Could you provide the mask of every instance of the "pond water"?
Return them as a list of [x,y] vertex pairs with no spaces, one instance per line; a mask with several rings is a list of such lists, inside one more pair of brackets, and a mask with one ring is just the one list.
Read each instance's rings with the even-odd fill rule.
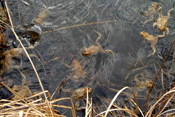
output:
[[[22,0],[10,0],[8,4],[16,31],[20,31],[19,29],[25,25],[35,24],[35,25],[39,26],[42,31],[40,37],[39,44],[33,49],[28,49],[29,53],[37,55],[40,59],[32,58],[36,67],[45,89],[50,91],[51,95],[61,83],[66,80],[64,86],[60,92],[58,89],[52,98],[70,97],[73,90],[82,87],[91,87],[93,91],[90,96],[96,106],[102,106],[101,111],[106,108],[100,103],[103,101],[111,100],[118,90],[126,86],[128,86],[132,88],[140,101],[140,105],[144,104],[148,90],[148,89],[144,82],[149,81],[153,81],[174,39],[175,29],[175,25],[174,27],[175,20],[174,16],[175,10],[172,11],[168,23],[169,31],[170,29],[169,35],[165,35],[165,37],[159,39],[156,45],[157,52],[153,56],[147,57],[153,51],[149,42],[140,36],[140,32],[145,31],[152,35],[156,35],[161,34],[157,28],[153,28],[153,23],[158,19],[158,13],[156,13],[153,21],[148,22],[143,26],[143,22],[149,19],[141,14],[154,2],[156,2],[162,6],[162,12],[165,16],[169,9],[173,7],[174,0],[104,0],[28,0],[24,0],[30,4],[26,5]],[[28,85],[32,92],[36,92],[41,91],[37,78],[27,58],[23,57],[23,65],[20,69],[27,78],[26,85]],[[108,49],[113,51],[114,56],[110,53],[104,53],[100,51],[96,54],[88,56],[83,56],[82,53],[84,49],[96,44],[96,40],[99,36],[98,31],[101,35],[99,43],[104,50]],[[12,79],[15,86],[21,84],[23,78],[15,68],[11,73],[4,73],[4,79]],[[169,70],[173,54],[173,50],[169,56],[166,67],[164,68],[166,79],[168,79],[167,70]],[[161,80],[159,76],[154,89],[158,93],[163,88],[160,86]],[[78,67],[75,65],[81,65],[81,70],[76,70]],[[168,82],[166,88],[169,88],[169,82]],[[9,39],[13,40],[13,35]],[[70,115],[68,111],[65,115]],[[11,34],[10,30],[7,34]],[[128,96],[131,96],[128,91]],[[151,100],[156,98],[151,97]],[[83,105],[83,100],[80,105]],[[75,60],[79,62],[74,63]]]

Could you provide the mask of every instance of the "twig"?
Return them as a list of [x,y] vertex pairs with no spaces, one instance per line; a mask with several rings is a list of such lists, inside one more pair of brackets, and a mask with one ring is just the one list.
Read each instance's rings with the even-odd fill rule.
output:
[[111,20],[109,21],[95,22],[85,24],[81,24],[73,25],[67,27],[63,27],[55,29],[48,31],[43,32],[43,33],[47,33],[54,32],[54,31],[66,29],[78,27],[91,25],[98,24],[108,23],[117,22],[117,20]]
[[148,99],[153,87],[154,87],[154,84],[158,77],[165,63],[167,58],[168,58],[168,56],[170,53],[172,48],[173,48],[175,41],[173,41],[173,42],[164,60],[155,78],[154,78],[152,86],[149,91],[147,97],[145,104],[145,115],[146,113],[147,107]]

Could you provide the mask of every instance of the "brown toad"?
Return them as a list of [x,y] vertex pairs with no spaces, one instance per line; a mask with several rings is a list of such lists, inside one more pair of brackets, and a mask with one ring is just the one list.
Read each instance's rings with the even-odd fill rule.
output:
[[[151,88],[153,84],[153,82],[145,76],[141,76],[145,74],[139,73],[135,75],[133,80],[135,81],[135,84],[133,88],[132,88],[134,92],[134,93],[136,96],[140,93],[138,92],[142,92],[145,91],[143,92],[147,91],[145,92],[149,91],[147,89]],[[129,97],[133,98],[133,97],[130,93]]]
[[78,81],[80,77],[81,78],[85,78],[86,77],[86,73],[83,69],[79,61],[75,59],[74,59],[72,63],[73,69],[72,67],[72,71],[75,71],[75,73],[73,77],[74,77],[74,81]]
[[[28,97],[32,95],[33,95],[33,94],[29,88],[28,86],[24,85],[15,85],[11,88],[15,91],[16,91],[19,95],[16,95],[11,99],[13,100],[17,100],[22,99],[23,96],[24,97]],[[20,95],[21,96],[22,96],[21,98],[18,96]]]
[[148,54],[148,57],[155,54],[156,50],[155,46],[157,42],[159,37],[164,37],[165,35],[164,31],[163,34],[164,35],[158,35],[156,36],[150,35],[146,32],[141,32],[140,35],[151,43],[151,47],[153,51],[149,56]]
[[91,46],[87,48],[85,46],[83,53],[81,53],[85,56],[94,55],[100,52],[105,53],[110,53],[108,52],[112,53],[113,57],[114,55],[113,51],[108,49],[104,50],[101,46],[99,42],[98,42],[101,38],[101,34],[99,32],[95,31],[99,36],[98,37],[96,40],[96,44]]
[[151,80],[147,79],[146,79],[142,81],[140,80],[136,77],[135,76],[134,80],[136,83],[134,87],[136,87],[138,91],[142,91],[147,88],[151,88],[153,84],[153,82]]
[[7,50],[4,52],[3,52],[2,56],[3,54],[4,59],[1,60],[1,62],[3,66],[1,67],[3,67],[3,71],[10,72],[11,72],[13,68],[21,68],[22,64],[22,63],[21,61],[21,65],[13,65],[14,61],[11,59],[14,57],[21,57],[22,55],[26,55],[25,54],[22,48],[12,48],[14,49]]
[[162,13],[162,7],[160,7],[159,10],[159,19],[158,17],[157,22],[154,23],[153,26],[154,27],[157,25],[158,30],[162,32],[166,30],[165,29],[167,30],[167,35],[169,32],[169,28],[167,27],[168,21],[168,20],[170,17],[170,12],[175,8],[170,9],[167,13],[167,16],[163,16]]
[[149,17],[149,19],[148,19],[143,23],[143,27],[148,21],[152,21],[154,19],[154,15],[156,12],[158,7],[158,3],[154,2],[153,2],[151,6],[150,5],[147,11],[144,11],[146,12],[142,14],[146,17]]
[[33,95],[33,94],[28,86],[24,85],[26,84],[26,78],[24,74],[20,71],[19,70],[20,74],[24,77],[23,78],[21,85],[14,85],[11,89],[15,91],[18,95],[14,94],[16,95],[11,99],[13,100],[17,100],[25,98],[23,97],[28,97],[32,95]]
[[92,93],[92,88],[88,87],[82,87],[80,88],[79,88],[73,91],[72,96],[72,98],[76,101],[83,99],[87,94],[87,90],[89,95],[90,94]]
[[75,109],[78,111],[83,109],[84,107],[79,108],[79,100],[83,99],[87,94],[88,91],[88,95],[92,93],[92,88],[88,87],[82,87],[80,88],[79,88],[73,91],[72,96],[71,96],[75,101],[76,102],[75,105]]

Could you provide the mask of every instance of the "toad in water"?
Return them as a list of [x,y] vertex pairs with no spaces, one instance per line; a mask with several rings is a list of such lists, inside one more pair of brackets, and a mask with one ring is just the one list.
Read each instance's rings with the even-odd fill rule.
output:
[[151,47],[153,51],[149,56],[148,54],[148,57],[154,55],[156,51],[156,50],[155,46],[157,42],[159,37],[164,37],[165,35],[164,31],[163,34],[164,35],[158,35],[156,36],[150,35],[146,32],[141,32],[140,34],[143,38],[147,40],[151,43]]
[[150,18],[146,20],[143,24],[143,27],[148,21],[152,21],[154,19],[154,15],[156,12],[158,7],[158,3],[154,2],[153,2],[151,6],[150,5],[147,11],[144,11],[146,12],[142,14],[145,16]]
[[74,81],[78,81],[80,77],[81,78],[85,78],[86,77],[86,73],[83,69],[79,61],[75,59],[74,59],[72,63],[73,69],[72,67],[72,71],[75,71],[75,73],[73,77],[74,77]]
[[83,53],[81,53],[85,56],[94,55],[100,52],[105,53],[110,53],[108,52],[112,53],[113,57],[114,55],[113,51],[108,49],[104,50],[101,46],[99,42],[98,42],[101,38],[101,34],[99,32],[95,31],[99,36],[98,37],[96,40],[96,44],[91,46],[87,48],[85,46]]
[[83,99],[87,94],[87,91],[89,95],[90,94],[92,93],[92,88],[88,87],[84,87],[74,90],[71,97],[76,101],[75,106],[76,110],[80,110],[83,108],[79,108],[79,100]]
[[156,20],[158,21],[153,24],[153,27],[157,26],[158,30],[162,32],[166,30],[165,29],[167,30],[167,35],[169,32],[169,28],[167,27],[168,21],[168,20],[170,17],[170,12],[175,8],[170,9],[167,13],[167,16],[163,16],[162,13],[162,7],[160,7],[159,10],[159,18]]
[[142,91],[147,88],[151,88],[153,84],[153,82],[152,81],[147,79],[143,81],[139,80],[136,76],[134,79],[136,83],[134,87],[139,88],[136,90],[141,91]]
[[[20,96],[24,97],[28,97],[33,95],[31,91],[28,86],[24,85],[14,85],[12,88],[13,90],[17,92]],[[17,100],[22,99],[17,95],[16,95],[11,99],[13,100]]]

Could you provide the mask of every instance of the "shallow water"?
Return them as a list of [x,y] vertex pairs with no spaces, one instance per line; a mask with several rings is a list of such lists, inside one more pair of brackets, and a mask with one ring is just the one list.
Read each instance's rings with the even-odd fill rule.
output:
[[[29,6],[25,5],[21,0],[12,0],[7,3],[12,14],[12,18],[15,28],[27,24],[37,24],[42,30],[42,32],[39,44],[33,50],[29,50],[29,53],[35,54],[41,59],[40,61],[35,58],[32,59],[37,67],[37,70],[45,88],[49,90],[51,94],[55,91],[56,87],[61,84],[62,81],[69,77],[72,72],[72,61],[75,59],[79,61],[82,66],[82,68],[86,73],[86,77],[82,78],[80,77],[77,82],[72,75],[65,85],[63,89],[69,89],[74,90],[78,88],[89,86],[94,90],[91,95],[96,103],[100,102],[100,98],[111,99],[117,91],[125,86],[129,86],[133,88],[134,92],[141,96],[146,95],[147,87],[142,91],[137,90],[140,87],[134,87],[135,83],[134,78],[137,74],[141,74],[141,80],[149,79],[153,81],[159,68],[163,60],[156,55],[161,54],[162,51],[166,53],[172,43],[175,30],[174,24],[174,17],[170,17],[168,26],[170,29],[170,33],[158,41],[157,46],[159,50],[156,54],[150,57],[147,57],[152,51],[149,43],[140,36],[140,31],[145,31],[153,35],[160,34],[160,33],[157,29],[152,27],[153,21],[149,22],[143,27],[142,26],[143,22],[147,19],[140,13],[143,12],[152,4],[153,0],[109,0],[48,0],[28,0]],[[104,49],[111,49],[114,53],[114,57],[109,53],[100,53],[87,57],[82,55],[83,49],[84,47],[88,47],[95,44],[98,35],[95,31],[101,33],[101,38],[99,42]],[[26,76],[28,85],[32,91],[39,91],[40,89],[37,79],[28,61],[24,58],[23,66],[21,69]],[[158,3],[163,6],[163,14],[165,14],[169,9],[173,7],[173,0],[159,0]],[[62,90],[61,94],[55,93],[54,98],[69,96],[71,96],[71,92]],[[18,75],[20,79],[14,78],[14,84],[20,84],[22,77]],[[3,76],[13,78],[15,70],[11,73]],[[35,21],[40,13],[45,13],[38,20],[38,25]],[[156,14],[154,21],[155,21],[159,14]],[[59,56],[59,59],[55,60],[53,59]],[[175,13],[174,9],[171,14]]]

